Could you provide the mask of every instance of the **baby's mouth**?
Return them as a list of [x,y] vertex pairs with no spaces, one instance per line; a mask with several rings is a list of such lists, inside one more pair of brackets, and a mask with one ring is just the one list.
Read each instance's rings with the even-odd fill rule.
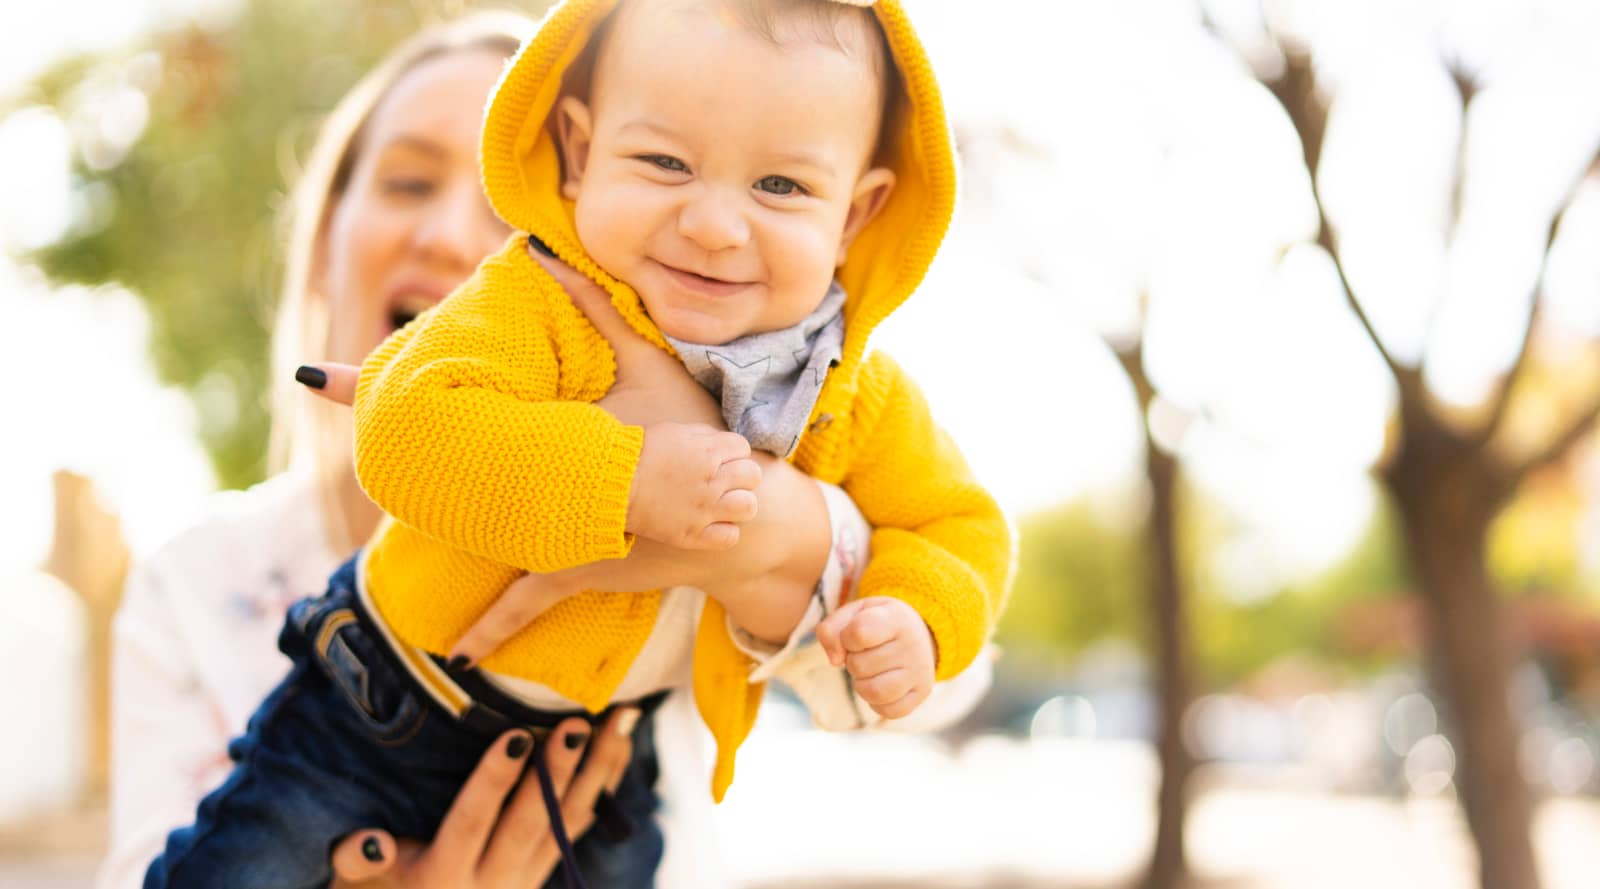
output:
[[662,264],[663,268],[684,287],[707,296],[723,296],[730,295],[739,291],[750,283],[745,281],[731,281],[703,275],[668,265]]

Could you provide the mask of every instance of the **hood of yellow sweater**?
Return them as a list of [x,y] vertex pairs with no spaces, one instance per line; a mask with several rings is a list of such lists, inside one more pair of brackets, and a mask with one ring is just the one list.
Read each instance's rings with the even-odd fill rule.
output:
[[[852,381],[860,366],[871,331],[912,293],[922,280],[949,225],[957,193],[955,156],[943,102],[924,48],[912,28],[899,0],[854,1],[853,5],[870,5],[886,35],[902,84],[891,111],[883,161],[896,173],[897,183],[881,213],[856,237],[837,276],[846,291],[846,333],[840,374],[830,375],[830,389],[838,378]],[[482,142],[482,167],[486,192],[497,214],[512,227],[535,234],[567,262],[604,286],[628,323],[660,347],[670,349],[631,288],[604,272],[581,249],[576,235],[573,203],[560,195],[561,167],[557,144],[546,121],[561,94],[564,73],[581,55],[594,30],[619,0],[566,0],[552,9],[535,34],[508,66],[487,107]]]

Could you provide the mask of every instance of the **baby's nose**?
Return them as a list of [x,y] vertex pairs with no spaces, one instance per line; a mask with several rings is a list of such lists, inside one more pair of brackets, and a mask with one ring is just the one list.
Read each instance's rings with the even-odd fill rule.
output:
[[706,251],[713,252],[743,246],[750,238],[749,224],[733,198],[716,189],[707,189],[685,204],[678,217],[678,232]]

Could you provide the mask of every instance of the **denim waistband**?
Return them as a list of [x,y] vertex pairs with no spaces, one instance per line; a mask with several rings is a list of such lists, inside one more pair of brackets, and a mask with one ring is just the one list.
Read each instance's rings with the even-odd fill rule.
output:
[[670,692],[662,691],[631,701],[614,703],[596,714],[581,709],[556,711],[534,708],[504,692],[487,679],[477,668],[452,669],[445,658],[408,645],[372,614],[368,602],[358,589],[356,571],[362,553],[358,552],[330,577],[330,589],[348,592],[355,617],[375,639],[396,668],[408,675],[436,706],[468,728],[494,736],[513,728],[527,729],[537,737],[543,737],[566,718],[581,718],[597,726],[619,707],[639,708],[642,716],[650,716],[664,701]]
[[[528,731],[537,741],[531,760],[553,836],[560,851],[561,868],[567,889],[586,889],[543,750],[554,728],[565,719],[578,717],[598,727],[618,706],[638,707],[643,725],[667,697],[666,690],[632,702],[614,703],[596,715],[583,711],[545,711],[527,705],[496,688],[475,668],[451,669],[443,658],[406,644],[374,616],[358,583],[357,568],[362,555],[359,551],[330,577],[329,594],[348,600],[351,617],[377,641],[377,647],[399,675],[408,676],[430,702],[470,731],[496,736],[514,728]],[[619,842],[638,828],[610,793],[602,792],[595,802],[596,827]]]

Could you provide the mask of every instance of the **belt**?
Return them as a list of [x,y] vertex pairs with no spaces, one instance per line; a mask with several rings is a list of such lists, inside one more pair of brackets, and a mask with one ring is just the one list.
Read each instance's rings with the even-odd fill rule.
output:
[[[581,718],[598,728],[619,707],[636,707],[644,718],[650,716],[665,700],[669,692],[661,691],[632,702],[614,703],[596,715],[585,711],[548,711],[532,708],[500,690],[475,668],[452,669],[445,659],[399,640],[385,623],[374,618],[364,585],[357,581],[352,604],[355,617],[372,634],[397,667],[407,673],[439,709],[473,732],[493,737],[515,728],[530,732],[536,743],[530,757],[538,778],[551,829],[560,850],[566,889],[586,889],[553,785],[544,750],[555,727],[568,718]],[[595,828],[613,842],[623,841],[636,829],[633,821],[610,794],[602,791],[595,804]]]

